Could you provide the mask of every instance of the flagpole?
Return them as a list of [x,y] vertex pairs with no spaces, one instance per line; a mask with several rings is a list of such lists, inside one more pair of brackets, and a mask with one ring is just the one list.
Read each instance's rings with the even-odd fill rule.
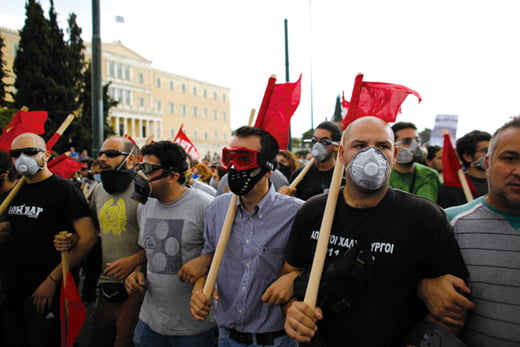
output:
[[[61,257],[62,279],[62,285],[65,289],[67,285],[67,274],[69,273],[68,250],[61,252]],[[63,299],[64,301],[65,321],[68,322],[70,315],[68,304],[68,299]],[[65,332],[62,332],[62,336],[65,338],[62,340],[62,346],[66,346],[68,338],[68,323],[65,326]],[[69,233],[66,231],[61,231],[59,236],[65,236]]]
[[[286,17],[284,20],[285,46],[285,62],[286,82],[290,81],[289,73],[290,75],[289,64],[289,59],[288,38],[288,21]],[[291,128],[291,123],[289,120],[289,135],[288,133],[289,139],[287,149],[292,152]]]
[[306,165],[298,175],[291,183],[289,187],[292,189],[296,188],[297,185],[301,182],[315,162],[315,158],[313,156]]

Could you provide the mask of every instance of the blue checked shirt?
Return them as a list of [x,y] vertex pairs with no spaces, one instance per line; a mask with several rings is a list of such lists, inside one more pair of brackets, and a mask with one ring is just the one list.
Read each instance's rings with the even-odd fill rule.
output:
[[[284,315],[280,306],[269,306],[260,299],[270,284],[279,277],[279,272],[285,260],[285,250],[296,211],[303,202],[302,200],[277,193],[272,184],[269,191],[255,208],[253,213],[249,213],[241,204],[239,198],[235,219],[229,240],[222,261],[217,280],[217,286],[220,299],[216,305],[216,314],[218,327],[253,333],[275,332],[283,329],[284,321]],[[202,254],[214,253],[232,195],[228,193],[217,197],[206,209],[205,242]]]

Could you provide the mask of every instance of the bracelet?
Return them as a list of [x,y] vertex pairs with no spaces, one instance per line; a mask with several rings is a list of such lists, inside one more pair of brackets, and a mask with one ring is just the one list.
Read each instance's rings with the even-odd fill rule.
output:
[[48,275],[48,278],[57,285],[58,283],[56,280],[51,277],[51,275]]

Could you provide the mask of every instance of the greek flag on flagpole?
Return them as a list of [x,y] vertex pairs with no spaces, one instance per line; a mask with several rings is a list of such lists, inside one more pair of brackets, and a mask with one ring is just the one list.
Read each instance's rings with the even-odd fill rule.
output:
[[115,16],[115,22],[118,23],[123,23],[124,25],[124,17],[122,16]]

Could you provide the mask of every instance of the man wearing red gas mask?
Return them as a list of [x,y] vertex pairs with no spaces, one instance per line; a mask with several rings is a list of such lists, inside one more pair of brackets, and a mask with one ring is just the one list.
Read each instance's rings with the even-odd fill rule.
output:
[[[296,341],[290,339],[283,330],[284,316],[280,305],[288,301],[292,295],[291,286],[292,278],[285,276],[278,279],[280,270],[284,261],[284,251],[296,211],[303,201],[293,197],[277,193],[268,179],[275,167],[278,145],[274,137],[262,129],[245,126],[237,129],[229,147],[223,149],[222,163],[225,168],[229,168],[229,184],[231,191],[239,196],[235,218],[217,280],[218,294],[213,296],[219,301],[216,307],[216,316],[221,346],[267,345],[278,346],[297,346]],[[205,222],[205,243],[202,254],[213,255],[224,223],[224,219],[232,194],[219,195],[207,208]],[[200,278],[195,285],[190,305],[192,314],[196,320],[204,320],[210,311],[212,303],[202,292],[205,278]]]

